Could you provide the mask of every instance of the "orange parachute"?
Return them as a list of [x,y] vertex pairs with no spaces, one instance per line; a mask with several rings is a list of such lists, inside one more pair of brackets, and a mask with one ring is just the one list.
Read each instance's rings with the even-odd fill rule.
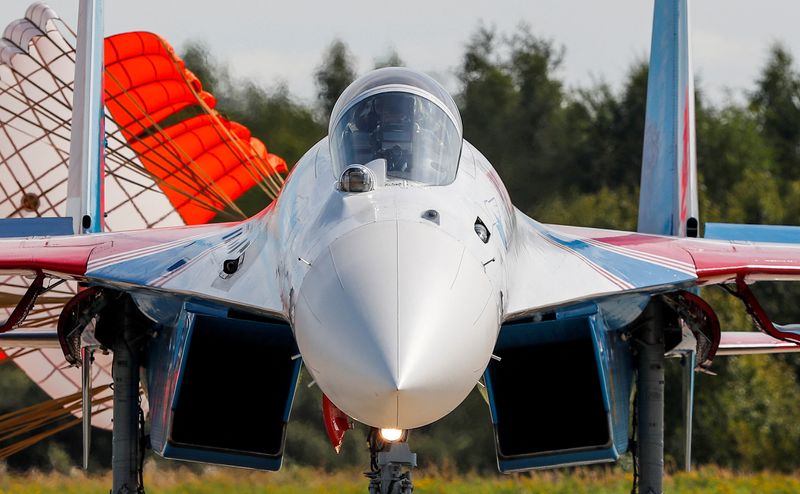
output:
[[[118,231],[207,222],[221,212],[234,219],[245,218],[233,201],[249,188],[258,187],[268,201],[275,198],[283,180],[279,173],[286,171],[286,164],[240,124],[227,119],[215,111],[216,102],[163,39],[150,33],[131,33],[109,37],[105,44],[106,63],[105,176],[105,230]],[[65,216],[76,54],[75,33],[47,5],[37,2],[28,7],[24,17],[11,22],[0,34],[0,218]],[[68,397],[80,391],[81,370],[68,366],[60,349],[45,348],[34,350],[7,348],[0,350],[0,359],[14,362],[52,398]],[[77,292],[76,282],[53,285],[46,295],[40,296],[19,329],[52,332],[65,305]],[[0,277],[0,321],[8,318],[31,283],[19,275],[4,275]],[[93,382],[99,386],[112,382],[110,356],[97,354]],[[107,403],[96,406],[92,424],[107,429],[111,427],[111,410]]]
[[[131,148],[135,151],[144,167],[159,185],[173,206],[187,224],[205,223],[227,207],[234,207],[233,202],[252,186],[259,185],[270,196],[276,195],[280,187],[279,173],[287,171],[286,163],[279,157],[268,152],[264,143],[252,136],[247,128],[224,117],[214,110],[217,100],[209,93],[204,91],[198,78],[188,70],[169,44],[153,33],[132,32],[109,37],[105,41],[105,81],[106,107]],[[197,112],[185,112],[192,107]]]

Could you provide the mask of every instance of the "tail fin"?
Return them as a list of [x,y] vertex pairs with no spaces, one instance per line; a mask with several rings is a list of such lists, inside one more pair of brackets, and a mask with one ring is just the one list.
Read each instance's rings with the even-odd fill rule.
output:
[[697,188],[694,90],[689,25],[689,0],[655,0],[652,41],[649,72],[638,224],[638,231],[646,233],[696,237],[699,231]]
[[95,1],[82,1],[79,5],[79,26],[78,30],[70,146],[67,189],[66,215],[72,217],[74,233],[102,233],[104,220],[103,187],[105,166],[104,93],[104,56],[103,15],[102,3]]

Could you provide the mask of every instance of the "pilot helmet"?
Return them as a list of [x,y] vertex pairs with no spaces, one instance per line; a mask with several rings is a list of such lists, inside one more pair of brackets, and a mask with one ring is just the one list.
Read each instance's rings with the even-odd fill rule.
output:
[[343,93],[333,110],[330,123],[330,145],[335,172],[340,173],[349,166],[366,164],[375,160],[385,160],[386,181],[402,180],[425,185],[446,185],[453,182],[456,176],[462,143],[462,126],[457,107],[448,93],[429,76],[404,68],[385,68],[373,72],[355,81]]

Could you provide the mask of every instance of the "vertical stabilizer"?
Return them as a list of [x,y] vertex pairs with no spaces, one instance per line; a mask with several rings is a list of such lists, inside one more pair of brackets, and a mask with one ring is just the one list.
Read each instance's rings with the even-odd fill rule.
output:
[[697,237],[699,225],[697,190],[694,88],[691,58],[691,40],[689,28],[689,0],[655,0],[651,54],[650,60],[638,224],[638,231],[646,233]]
[[79,0],[79,23],[75,72],[75,89],[73,99],[73,116],[72,120],[66,210],[67,216],[72,216],[74,233],[92,233],[102,231],[103,215],[103,184],[105,136],[104,127],[104,100],[103,89],[104,49],[102,0]]

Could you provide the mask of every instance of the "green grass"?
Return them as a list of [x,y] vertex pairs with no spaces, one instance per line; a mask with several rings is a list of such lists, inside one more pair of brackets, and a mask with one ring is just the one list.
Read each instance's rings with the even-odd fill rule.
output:
[[[248,494],[289,494],[310,493],[314,494],[353,493],[365,494],[367,480],[358,472],[329,473],[307,468],[288,468],[277,474],[218,468],[209,468],[200,474],[186,469],[162,470],[151,467],[146,470],[146,485],[148,494],[200,494],[225,493]],[[415,472],[415,494],[482,494],[486,493],[569,494],[584,494],[629,493],[631,485],[631,474],[614,470],[579,469],[577,470],[503,476],[485,476],[469,475],[460,478],[446,472]],[[742,474],[714,468],[706,468],[697,472],[673,474],[666,479],[666,492],[684,494],[705,494],[800,493],[800,480],[797,475],[764,473],[758,474]],[[0,493],[17,494],[108,494],[111,479],[107,476],[86,476],[76,469],[71,474],[54,474],[0,475]]]

